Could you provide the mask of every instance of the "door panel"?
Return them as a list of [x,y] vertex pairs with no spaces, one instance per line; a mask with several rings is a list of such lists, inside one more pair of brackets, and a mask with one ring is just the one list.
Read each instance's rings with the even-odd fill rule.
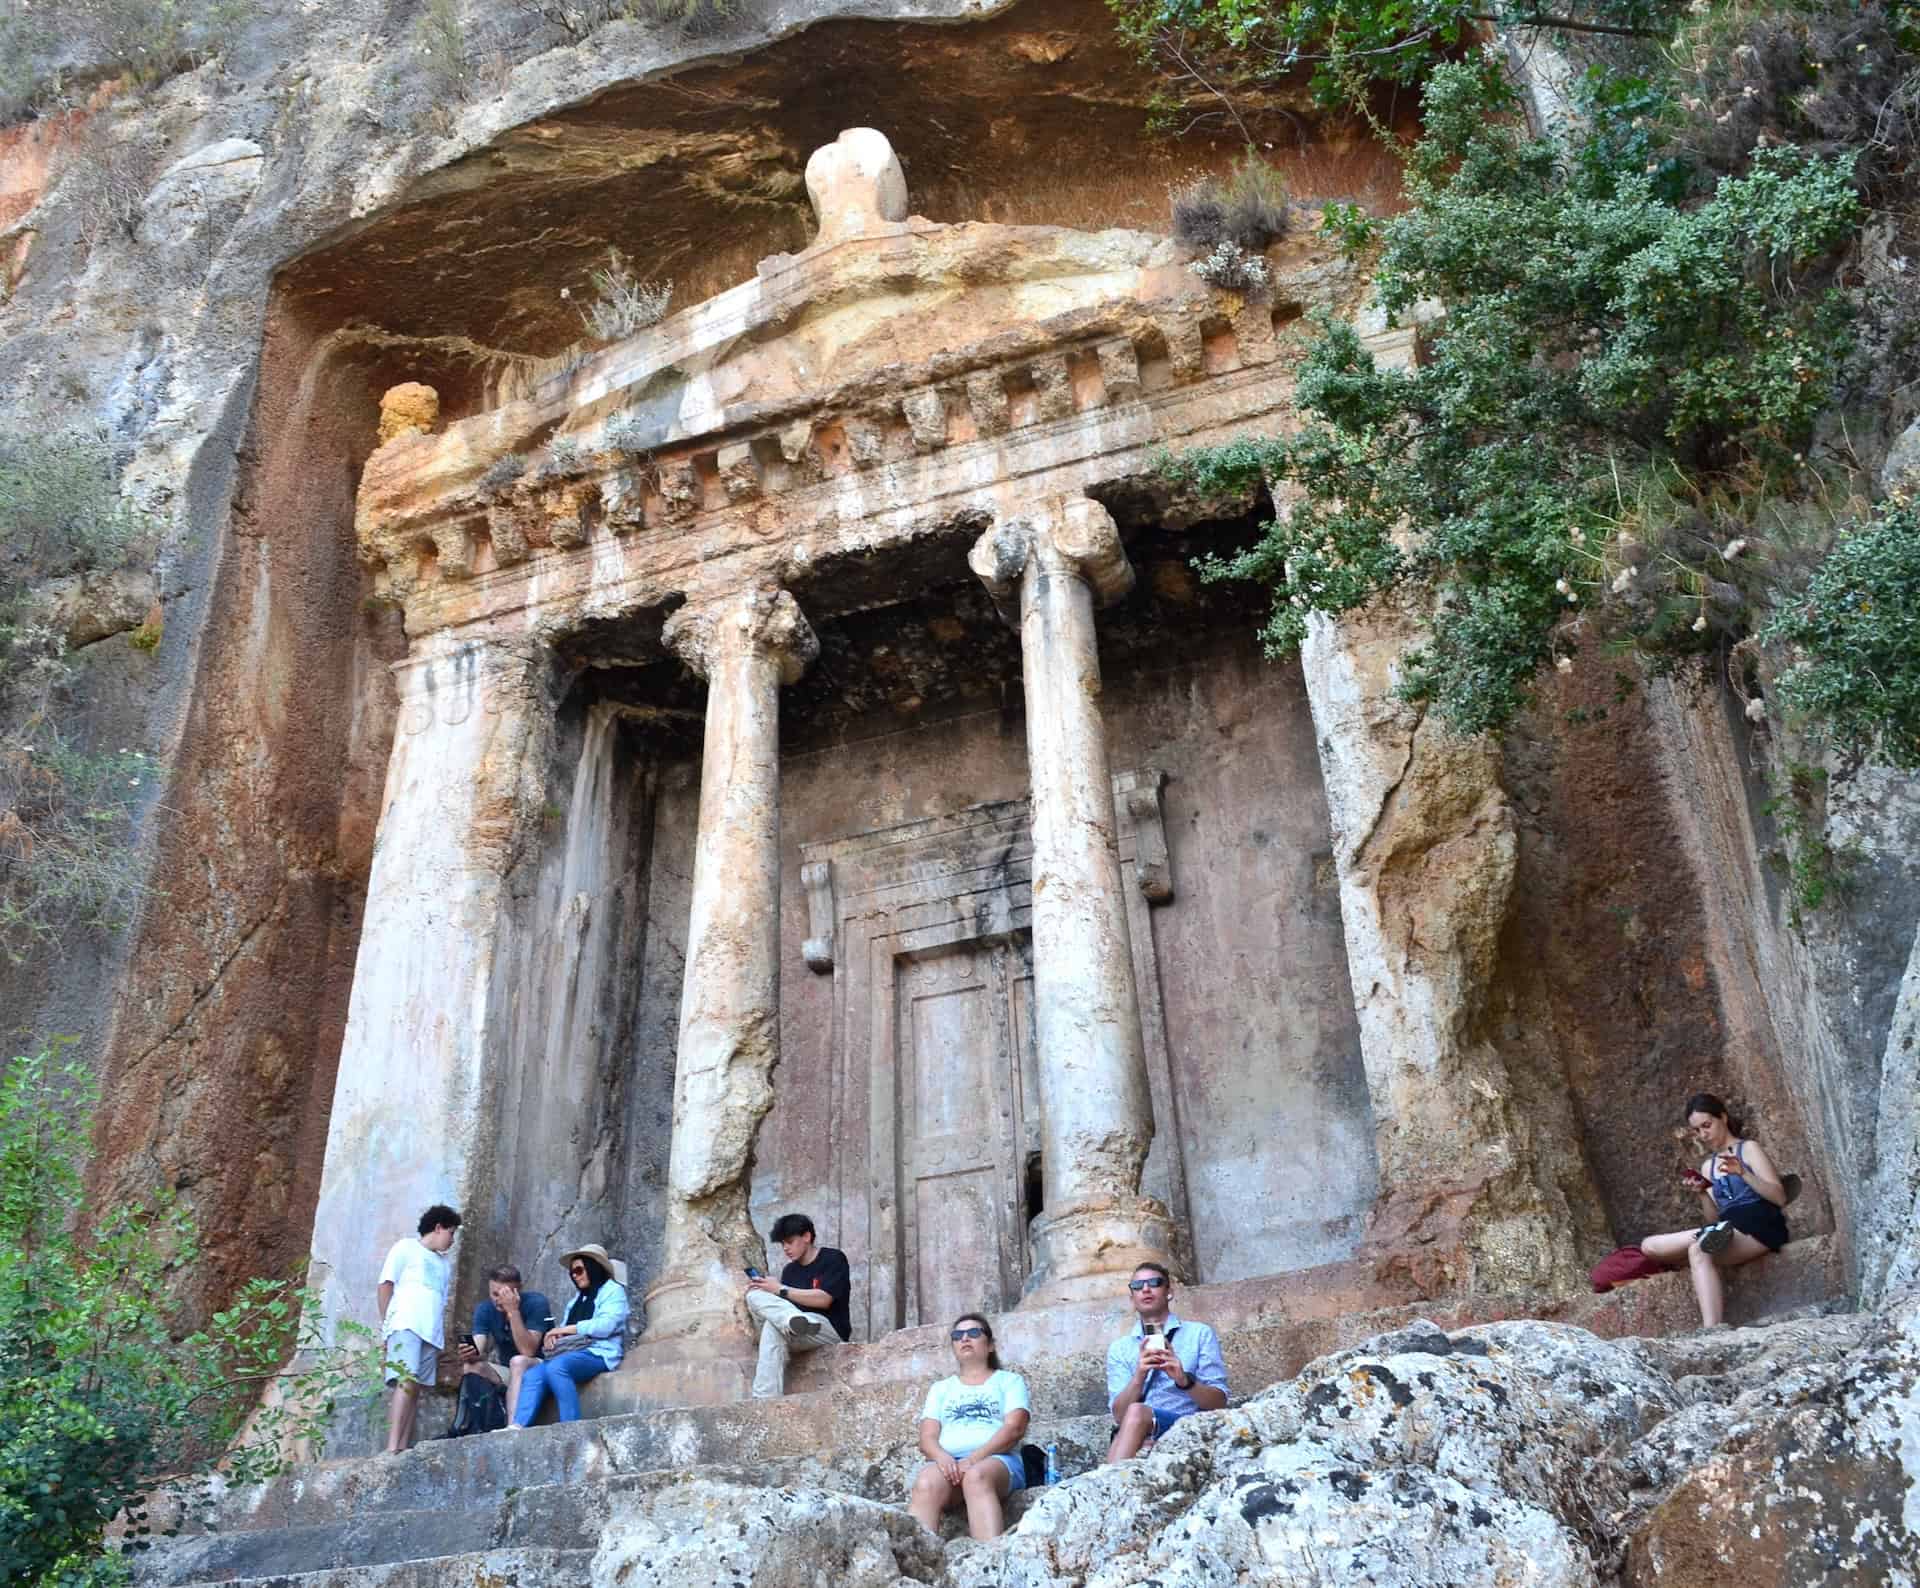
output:
[[1013,959],[1006,945],[972,942],[896,961],[896,999],[899,1201],[902,1212],[900,1273],[911,1277],[899,1299],[902,1327],[946,1321],[963,1309],[999,1309],[1017,1301],[1025,1271],[1019,1141],[1021,1091],[1009,982]]

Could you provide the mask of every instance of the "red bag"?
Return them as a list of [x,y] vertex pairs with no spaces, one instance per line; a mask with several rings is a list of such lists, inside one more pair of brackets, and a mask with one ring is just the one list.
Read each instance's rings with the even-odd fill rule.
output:
[[1671,1266],[1649,1257],[1637,1244],[1620,1247],[1603,1259],[1591,1271],[1590,1278],[1593,1291],[1598,1294],[1604,1294],[1612,1290],[1616,1285],[1672,1271]]

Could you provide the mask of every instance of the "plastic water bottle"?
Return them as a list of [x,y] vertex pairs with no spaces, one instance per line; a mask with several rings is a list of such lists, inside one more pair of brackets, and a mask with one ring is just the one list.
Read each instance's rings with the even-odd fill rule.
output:
[[1050,1485],[1058,1483],[1060,1478],[1057,1443],[1050,1441],[1045,1448],[1045,1484]]

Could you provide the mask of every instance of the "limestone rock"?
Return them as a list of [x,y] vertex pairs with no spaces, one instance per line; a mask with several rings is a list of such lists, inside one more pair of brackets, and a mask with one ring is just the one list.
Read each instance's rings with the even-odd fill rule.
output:
[[893,1588],[904,1582],[936,1582],[939,1575],[941,1545],[900,1510],[857,1497],[818,1490],[764,1487],[692,1474],[666,1473],[641,1488],[624,1491],[616,1500],[588,1579],[595,1588],[686,1588],[689,1584],[724,1583],[744,1588],[797,1588],[831,1584],[836,1588]]
[[1920,1580],[1920,1297],[1888,1319],[1865,1348],[1836,1361],[1806,1365],[1783,1380],[1762,1379],[1738,1404],[1724,1443],[1678,1483],[1632,1542],[1626,1580],[1636,1588],[1727,1579],[1762,1588],[1789,1588],[1810,1582],[1912,1585]]
[[382,397],[378,441],[382,447],[397,437],[409,433],[428,434],[438,421],[439,395],[433,387],[417,382],[404,382],[389,389]]
[[33,601],[38,617],[63,638],[66,650],[72,651],[141,626],[157,600],[157,587],[151,574],[137,569],[69,576],[50,581],[36,592]]

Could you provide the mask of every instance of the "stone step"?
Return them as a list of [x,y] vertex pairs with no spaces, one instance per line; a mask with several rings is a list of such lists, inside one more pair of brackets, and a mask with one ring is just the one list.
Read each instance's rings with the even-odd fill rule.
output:
[[[170,1540],[142,1562],[142,1582],[175,1585],[203,1580],[250,1581],[306,1571],[394,1565],[436,1551],[451,1558],[487,1540],[502,1548],[566,1548],[598,1534],[588,1498],[650,1472],[695,1466],[746,1470],[754,1483],[833,1489],[891,1503],[901,1500],[912,1464],[916,1415],[936,1361],[916,1331],[869,1346],[842,1347],[847,1359],[829,1372],[833,1386],[781,1399],[617,1415],[424,1445],[403,1455],[333,1459],[221,1497],[213,1535]],[[1297,1373],[1312,1359],[1424,1316],[1447,1330],[1513,1317],[1546,1317],[1606,1336],[1684,1334],[1698,1325],[1689,1285],[1683,1274],[1640,1282],[1602,1297],[1483,1296],[1340,1314],[1281,1317],[1268,1281],[1258,1281],[1260,1326],[1224,1328],[1223,1343],[1236,1401]],[[1058,1432],[1068,1475],[1098,1462],[1107,1437],[1101,1359],[1091,1351],[1053,1357],[1042,1352],[1010,1362],[1027,1376],[1036,1401],[1035,1443]],[[1815,1236],[1741,1272],[1729,1286],[1729,1318],[1739,1323],[1825,1302],[1843,1291],[1831,1240]],[[1121,1320],[1109,1309],[1099,1338],[1117,1332]],[[1311,1293],[1296,1306],[1317,1313]]]
[[[468,1588],[483,1583],[501,1588],[544,1588],[546,1584],[585,1583],[595,1550],[534,1548],[487,1550],[421,1560],[347,1566],[244,1579],[256,1588],[457,1588]],[[211,1578],[181,1584],[179,1588],[228,1588],[239,1579]]]
[[[626,1491],[652,1485],[660,1468],[643,1471],[587,1473],[571,1481],[497,1490],[476,1504],[474,1496],[449,1488],[420,1508],[348,1511],[320,1520],[187,1535],[158,1542],[135,1561],[134,1580],[143,1585],[292,1580],[305,1573],[396,1567],[482,1551],[565,1552],[599,1536],[610,1509]],[[739,1466],[701,1464],[703,1474],[762,1487],[804,1487],[835,1490],[903,1508],[918,1453],[905,1441],[879,1459],[824,1460],[803,1456]],[[1054,1441],[1063,1478],[1092,1470],[1104,1457],[1111,1426],[1105,1417],[1089,1417],[1034,1430],[1038,1442]],[[520,1435],[495,1435],[488,1441],[533,1447],[546,1436],[537,1428]]]

